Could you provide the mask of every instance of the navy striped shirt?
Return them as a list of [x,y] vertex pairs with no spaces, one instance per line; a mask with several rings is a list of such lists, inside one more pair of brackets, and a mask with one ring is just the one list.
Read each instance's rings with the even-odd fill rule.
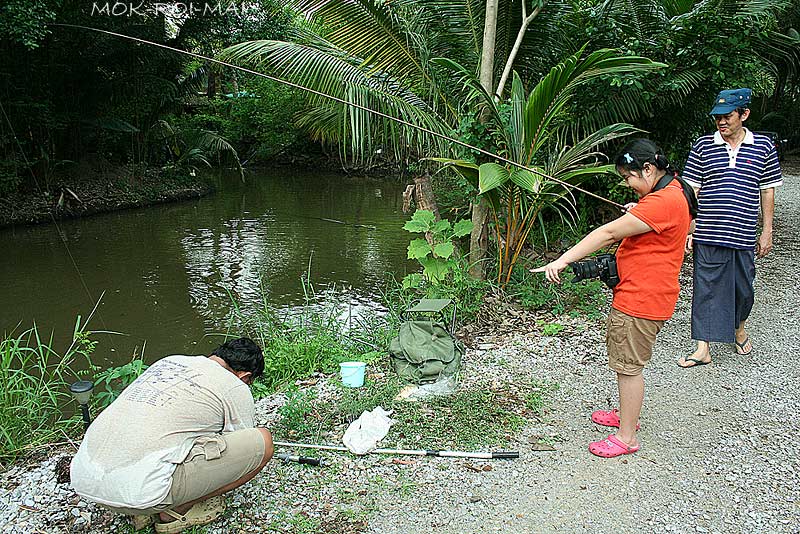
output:
[[688,184],[699,190],[698,199],[699,209],[693,238],[695,242],[751,251],[755,245],[760,202],[760,190],[780,186],[783,182],[776,150],[769,137],[753,133],[746,129],[745,138],[737,149],[732,149],[723,139],[719,132],[699,138],[692,148],[682,175]]

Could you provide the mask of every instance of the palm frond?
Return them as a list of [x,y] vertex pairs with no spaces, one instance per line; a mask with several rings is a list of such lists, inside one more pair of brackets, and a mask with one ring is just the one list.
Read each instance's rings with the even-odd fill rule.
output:
[[[637,87],[630,86],[616,90],[606,89],[606,95],[602,106],[594,106],[586,105],[584,98],[573,108],[576,115],[568,122],[566,127],[569,133],[568,139],[579,139],[608,124],[623,121],[632,121],[642,117],[649,116],[652,112],[652,102],[642,97],[641,91]],[[671,97],[665,90],[662,94],[664,103]]]
[[459,57],[463,63],[472,66],[477,66],[481,53],[485,14],[485,0],[395,0],[394,3],[408,11],[418,14],[417,24],[428,34],[435,34],[435,45],[431,52],[440,57]]
[[[382,73],[367,74],[347,56],[331,45],[322,50],[302,44],[279,41],[254,41],[233,46],[224,51],[224,57],[237,61],[247,61],[270,71],[279,77],[360,106],[366,107],[442,134],[449,133],[450,129],[435,110],[413,92],[402,87],[394,78]],[[374,152],[374,144],[389,145],[397,156],[405,151],[401,146],[435,147],[441,153],[447,152],[436,138],[408,127],[399,126],[385,119],[373,117],[369,112],[346,104],[337,103],[319,95],[308,96],[311,104],[319,110],[302,114],[298,124],[311,128],[311,133],[318,139],[348,143],[353,156],[367,161]]]
[[607,3],[609,10],[609,16],[620,23],[628,31],[632,32],[641,43],[646,43],[649,47],[657,46],[657,37],[663,29],[668,16],[661,0],[615,0]]
[[220,164],[224,158],[231,163],[237,170],[242,178],[243,176],[243,169],[236,150],[230,142],[217,133],[209,130],[200,129],[186,131],[186,142],[190,152],[196,156],[199,160],[203,160],[210,168],[209,158],[216,158]]
[[413,80],[419,84],[429,78],[417,52],[411,44],[400,20],[391,3],[378,0],[300,0],[294,4],[299,10],[310,13],[312,18],[321,21],[331,30],[327,33],[326,38],[342,50],[346,50],[350,56],[362,58],[361,66],[367,73],[391,71],[396,78]]
[[525,141],[527,138],[525,127],[525,119],[526,97],[524,88],[520,77],[515,70],[513,75],[510,99],[511,111],[509,121],[509,126],[511,141],[511,145],[509,151],[514,161],[523,161],[525,149]]
[[769,16],[780,10],[785,9],[793,5],[793,0],[721,0],[721,8],[737,17],[750,17]]
[[569,57],[551,69],[550,73],[538,84],[530,94],[526,108],[525,127],[526,138],[525,145],[530,158],[534,155],[547,140],[550,134],[550,126],[569,102],[576,88],[583,83],[608,74],[620,74],[647,71],[660,68],[664,65],[639,56],[624,56],[611,49],[602,49],[591,53],[582,59],[583,50]]
[[452,73],[456,75],[456,82],[463,87],[468,89],[467,95],[470,102],[490,114],[496,125],[501,125],[502,121],[500,117],[499,112],[493,98],[473,73],[459,63],[448,58],[434,58],[432,62],[447,69]]
[[694,7],[696,0],[662,0],[662,4],[664,8],[665,15],[669,18],[671,18],[685,14],[690,12]]
[[[435,135],[380,117],[369,111],[331,101],[324,101],[300,115],[297,124],[308,129],[313,137],[321,141],[330,141],[349,144],[350,154],[359,161],[369,162],[374,155],[377,145],[390,150],[396,159],[401,159],[410,154],[423,155],[430,153],[447,154],[455,148]],[[348,84],[343,98],[348,102],[381,112],[438,134],[452,136],[452,130],[438,115],[400,96],[359,84]]]
[[[629,124],[621,123],[616,123],[604,127],[577,141],[571,146],[565,144],[562,150],[554,153],[558,155],[548,163],[547,168],[551,176],[561,179],[569,173],[575,171],[578,167],[587,165],[587,160],[594,159],[593,163],[606,157],[596,149],[610,141],[643,131]],[[584,174],[583,170],[577,174]]]
[[764,35],[760,35],[756,37],[759,46],[753,51],[765,61],[773,65],[780,62],[784,67],[788,78],[796,78],[800,73],[800,39],[774,31],[769,31]]

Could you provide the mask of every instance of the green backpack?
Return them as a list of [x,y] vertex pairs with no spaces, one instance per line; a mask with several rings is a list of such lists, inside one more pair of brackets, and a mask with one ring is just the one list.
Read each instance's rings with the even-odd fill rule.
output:
[[[398,336],[391,340],[389,350],[391,361],[395,370],[404,380],[418,384],[434,382],[440,378],[454,375],[459,371],[463,348],[443,322],[432,318],[426,319],[417,318],[407,320],[402,323]],[[448,299],[431,300],[423,299],[418,305],[405,311],[406,316],[419,312],[439,312],[452,302]]]

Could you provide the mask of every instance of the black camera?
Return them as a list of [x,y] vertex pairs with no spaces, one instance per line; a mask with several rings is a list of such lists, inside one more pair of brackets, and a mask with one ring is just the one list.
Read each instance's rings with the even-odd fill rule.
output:
[[596,256],[582,261],[572,262],[569,264],[572,269],[575,276],[572,281],[577,282],[587,279],[598,278],[605,283],[608,287],[613,289],[620,281],[617,269],[616,258],[614,254],[600,254]]

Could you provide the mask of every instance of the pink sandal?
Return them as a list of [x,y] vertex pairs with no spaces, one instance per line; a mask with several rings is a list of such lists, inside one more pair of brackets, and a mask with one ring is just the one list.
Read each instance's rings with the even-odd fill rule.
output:
[[[591,421],[600,425],[619,428],[620,425],[619,410],[616,408],[610,411],[598,410],[591,414]],[[640,425],[637,421],[636,430],[640,430]]]
[[640,449],[640,446],[631,447],[622,442],[612,434],[608,436],[605,440],[589,443],[589,451],[593,454],[605,458],[611,458],[636,452]]

